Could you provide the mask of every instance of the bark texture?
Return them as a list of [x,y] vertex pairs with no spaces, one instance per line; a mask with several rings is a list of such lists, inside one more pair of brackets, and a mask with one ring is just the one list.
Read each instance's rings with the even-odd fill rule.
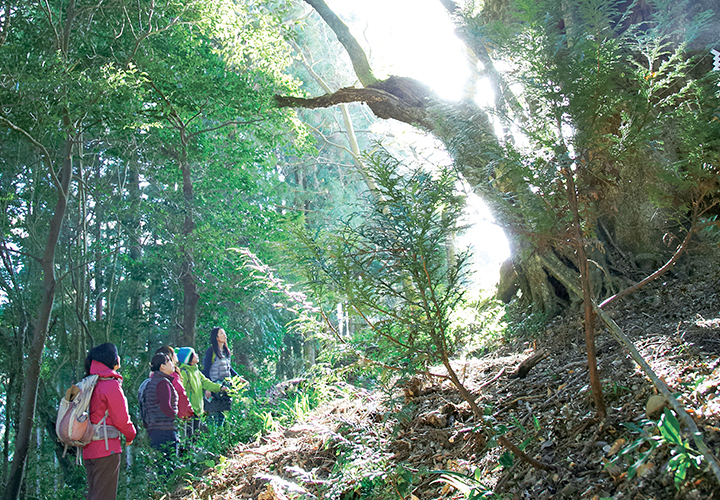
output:
[[[72,176],[72,151],[74,144],[72,137],[66,140],[62,163],[57,185],[57,201],[51,221],[43,256],[40,262],[43,272],[43,284],[38,316],[34,328],[31,347],[26,361],[20,407],[20,417],[17,424],[13,462],[6,485],[5,500],[14,500],[18,498],[23,481],[31,439],[36,406],[41,363],[56,291],[55,256],[61,227],[66,213],[70,180]],[[53,169],[49,156],[46,151],[44,161],[52,172]]]

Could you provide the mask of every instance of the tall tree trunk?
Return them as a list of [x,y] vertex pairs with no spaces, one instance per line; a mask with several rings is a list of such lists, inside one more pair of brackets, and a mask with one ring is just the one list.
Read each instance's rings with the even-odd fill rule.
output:
[[[61,228],[67,208],[69,189],[72,171],[72,152],[74,141],[69,136],[65,143],[62,165],[57,187],[57,200],[53,216],[50,221],[48,237],[41,263],[43,274],[43,285],[37,321],[34,328],[31,348],[28,354],[24,371],[24,380],[21,398],[20,416],[15,438],[15,448],[13,460],[4,495],[4,500],[17,500],[23,481],[34,420],[41,363],[55,296],[56,283],[55,268],[55,256]],[[43,161],[52,169],[51,160],[46,153]]]
[[[15,311],[17,327],[11,329],[14,334],[9,345],[11,346],[10,359],[23,359],[23,349],[30,325],[22,289],[16,275],[17,265],[13,262],[12,255],[4,247],[1,251],[2,263],[9,278],[9,282],[4,287],[9,299],[9,303]],[[8,477],[10,463],[9,459],[10,435],[18,418],[17,412],[18,402],[18,382],[22,377],[22,366],[11,362],[7,374],[8,378],[5,389],[5,399],[6,403],[2,453],[3,463],[1,483],[5,484]],[[34,266],[28,266],[27,273],[33,277],[35,270]],[[33,219],[31,207],[27,215],[28,220]]]
[[[103,299],[104,295],[103,290],[104,285],[103,276],[103,266],[101,246],[98,244],[102,239],[102,226],[105,214],[104,205],[96,194],[95,205],[95,218],[94,233],[96,244],[95,248],[94,269],[94,275],[95,287],[94,294],[95,304],[94,319],[96,323],[101,322],[103,317]],[[100,165],[99,161],[95,166],[95,178],[96,186],[100,186],[102,177]]]
[[12,426],[12,416],[14,412],[15,391],[14,388],[16,384],[16,377],[14,373],[11,373],[6,387],[6,402],[3,441],[3,462],[2,479],[4,484],[6,483],[9,471],[9,458],[10,434]]
[[[139,234],[132,234],[129,251],[132,264],[131,278],[132,288],[130,308],[130,312],[134,321],[138,321],[142,312],[143,278],[140,274],[139,269],[142,257],[142,249]],[[137,166],[133,166],[129,172],[128,186],[130,211],[129,222],[128,227],[136,228],[139,227],[140,193],[139,168],[141,162],[137,161]]]
[[89,335],[91,301],[92,301],[89,284],[87,263],[90,258],[88,247],[89,232],[88,221],[89,194],[87,190],[89,173],[86,174],[82,159],[83,155],[82,144],[82,136],[78,140],[78,159],[77,170],[80,181],[78,185],[78,220],[77,229],[78,233],[79,257],[77,263],[79,265],[77,273],[72,274],[76,276],[75,297],[75,308],[77,321],[84,336]]
[[195,226],[194,215],[194,197],[191,166],[187,163],[187,154],[185,149],[181,163],[181,168],[183,180],[183,191],[185,214],[183,229],[183,263],[181,269],[181,279],[183,286],[184,300],[182,333],[178,341],[178,345],[189,346],[195,345],[195,333],[197,317],[197,304],[199,300],[196,278],[194,274],[194,267],[192,238]]

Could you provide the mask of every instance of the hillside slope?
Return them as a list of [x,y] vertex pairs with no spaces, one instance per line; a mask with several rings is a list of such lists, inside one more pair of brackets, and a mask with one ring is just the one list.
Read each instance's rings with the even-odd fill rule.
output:
[[[486,411],[488,422],[509,428],[511,441],[524,447],[526,454],[553,466],[548,472],[511,458],[499,446],[486,446],[487,436],[476,430],[471,411],[448,382],[427,379],[398,390],[393,397],[344,384],[335,387],[337,398],[314,410],[303,422],[265,437],[256,443],[236,447],[221,470],[210,469],[203,480],[175,492],[172,499],[252,499],[315,498],[341,499],[382,498],[428,499],[465,497],[433,471],[454,471],[475,477],[499,498],[518,499],[703,499],[720,498],[720,487],[709,472],[692,468],[677,488],[667,464],[672,456],[669,445],[657,446],[629,478],[628,469],[649,446],[651,437],[634,451],[628,447],[642,435],[627,426],[643,427],[647,402],[657,391],[608,332],[598,332],[597,351],[610,416],[603,423],[595,420],[583,350],[582,317],[572,313],[556,319],[535,337],[504,343],[486,356],[456,361],[457,369]],[[609,311],[655,371],[676,391],[695,419],[709,448],[720,457],[720,270],[715,259],[697,258],[676,274],[652,283]],[[507,377],[519,362],[541,348],[548,354],[524,379]],[[611,462],[626,450],[625,458]]]

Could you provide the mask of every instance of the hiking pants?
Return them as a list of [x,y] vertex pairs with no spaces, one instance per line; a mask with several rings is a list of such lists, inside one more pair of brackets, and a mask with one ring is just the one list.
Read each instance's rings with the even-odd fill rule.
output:
[[178,438],[175,430],[148,430],[148,434],[151,447],[162,452],[166,458],[170,458],[177,456],[178,446]]
[[88,492],[85,500],[116,500],[121,457],[121,454],[112,454],[108,456],[94,459],[85,459],[84,464],[87,474]]

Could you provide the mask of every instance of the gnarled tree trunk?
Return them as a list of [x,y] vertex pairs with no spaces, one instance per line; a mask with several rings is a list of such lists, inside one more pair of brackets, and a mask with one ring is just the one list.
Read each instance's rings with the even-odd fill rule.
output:
[[[524,302],[535,312],[552,315],[572,302],[580,302],[582,298],[566,288],[558,276],[579,275],[582,260],[562,242],[536,243],[531,225],[514,205],[514,198],[535,196],[528,187],[525,193],[511,192],[503,185],[500,141],[489,116],[472,101],[448,102],[441,99],[425,85],[411,78],[395,76],[380,81],[373,75],[365,56],[347,28],[322,0],[306,0],[322,17],[348,52],[363,88],[348,87],[314,98],[275,96],[280,107],[318,108],[353,102],[365,102],[378,118],[395,119],[418,127],[434,135],[444,143],[459,171],[490,208],[496,221],[505,231],[509,241],[512,265],[504,266],[506,285],[504,299],[511,300],[515,295],[509,291],[519,287]],[[614,255],[607,251],[611,246],[624,249],[619,254],[633,262],[652,259],[664,249],[660,243],[668,222],[658,213],[648,193],[660,187],[658,164],[639,154],[633,161],[620,165],[607,164],[617,178],[614,187],[604,187],[603,198],[596,202],[596,210],[605,220],[605,232],[599,231],[588,251],[593,253],[593,262],[588,272],[593,275],[593,285],[598,297],[611,295],[618,288],[608,266]],[[483,64],[482,72],[488,79],[496,95],[495,111],[500,115],[511,113],[521,122],[529,118],[494,65],[482,38],[458,22],[457,35]],[[452,14],[458,14],[456,5],[450,0],[441,1]],[[567,13],[566,23],[575,24],[576,12]],[[603,163],[594,152],[590,155],[595,163]],[[606,135],[619,132],[607,130]]]

